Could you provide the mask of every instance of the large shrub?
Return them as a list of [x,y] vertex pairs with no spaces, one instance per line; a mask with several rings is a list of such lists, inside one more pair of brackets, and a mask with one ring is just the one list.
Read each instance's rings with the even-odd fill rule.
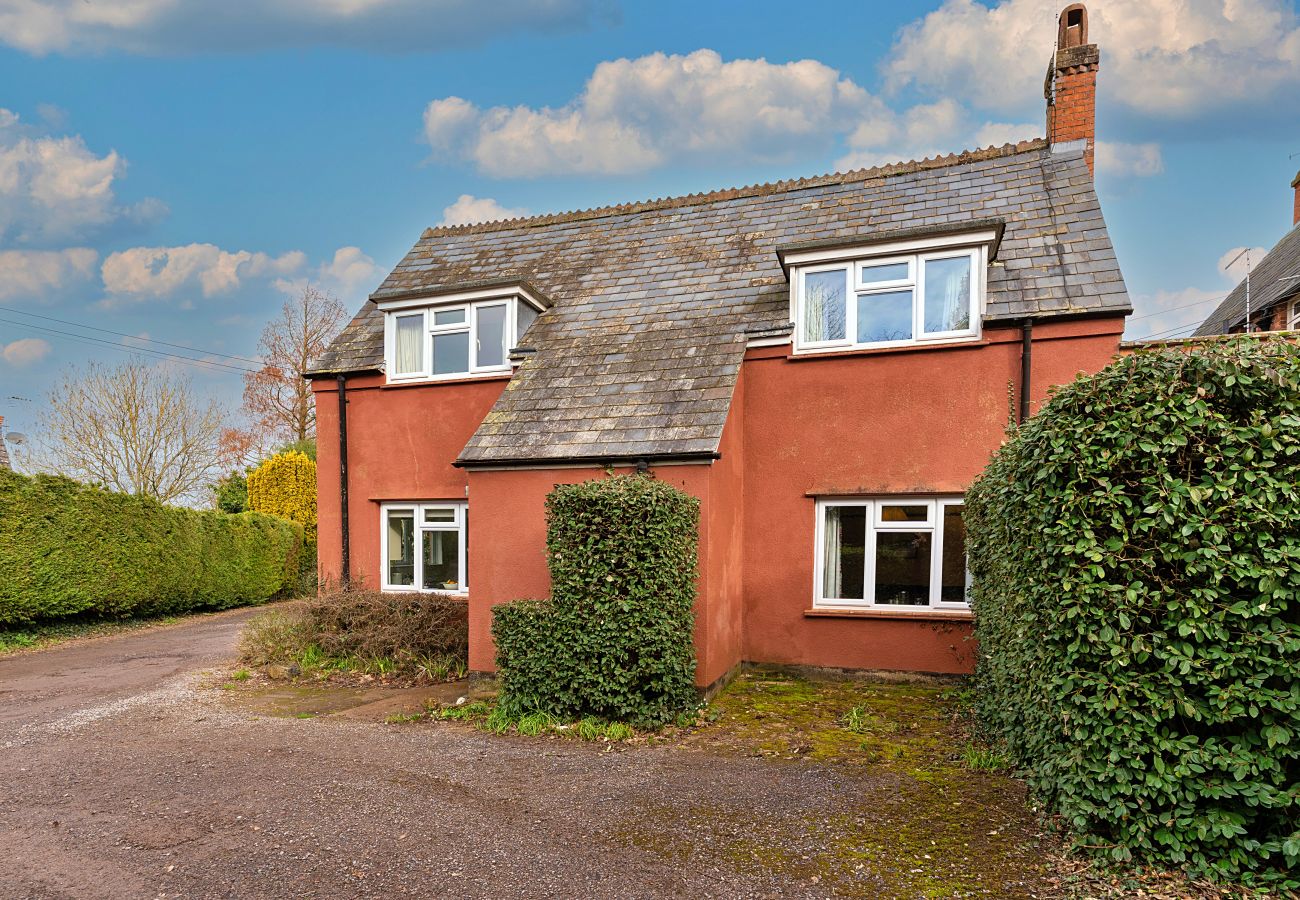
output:
[[1286,882],[1300,854],[1300,349],[1286,342],[1245,339],[1186,352],[1167,349],[1138,352],[1064,388],[1002,448],[968,495],[966,507],[979,653],[979,711],[1027,772],[1032,785],[1071,824],[1085,845],[1104,848],[1115,858],[1183,865],[1198,873]]
[[304,552],[302,556],[299,577],[298,592],[304,594],[316,592],[317,534],[317,473],[315,459],[300,450],[289,449],[266,459],[246,476],[247,508],[253,511],[281,517],[300,524],[304,531]]
[[588,716],[649,726],[665,723],[698,701],[694,688],[693,614],[697,561],[699,500],[649,476],[630,475],[558,487],[547,497],[548,554],[553,593],[548,601],[527,601],[495,607],[493,628],[501,686],[501,707],[513,716],[542,711],[566,719]]
[[30,478],[0,470],[0,624],[15,624],[82,614],[113,616],[175,612],[199,608],[223,608],[269,600],[294,582],[302,540],[302,528],[288,521],[252,513],[234,514],[169,507],[145,497],[108,492],[61,477],[41,476]]

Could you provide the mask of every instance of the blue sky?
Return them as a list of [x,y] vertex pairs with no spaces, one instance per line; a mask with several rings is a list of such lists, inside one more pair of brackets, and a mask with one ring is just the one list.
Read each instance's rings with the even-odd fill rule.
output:
[[[524,211],[536,213],[717,188],[954,151],[1043,133],[1042,83],[1061,3],[1038,0],[825,4],[501,0],[334,0],[215,4],[201,0],[0,0],[0,412],[13,430],[33,429],[41,397],[71,365],[127,359],[130,347],[184,353],[155,341],[194,347],[209,363],[248,367],[262,326],[303,280],[319,283],[355,309],[428,224]],[[1137,312],[1129,334],[1143,336],[1197,323],[1241,274],[1221,265],[1239,247],[1270,247],[1290,225],[1291,189],[1300,154],[1300,18],[1287,0],[1099,0],[1090,4],[1092,39],[1101,46],[1098,189]],[[173,363],[201,389],[236,407],[240,372]],[[107,342],[81,342],[50,328]]]

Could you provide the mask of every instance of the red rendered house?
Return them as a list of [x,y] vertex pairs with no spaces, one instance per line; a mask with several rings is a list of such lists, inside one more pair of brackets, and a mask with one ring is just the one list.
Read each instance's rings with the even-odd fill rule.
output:
[[961,496],[1002,440],[1009,421],[1029,414],[1051,386],[1103,367],[1114,357],[1130,304],[1092,184],[1093,100],[1098,52],[1087,40],[1086,12],[1077,4],[1065,10],[1049,88],[1048,139],[865,170],[569,213],[427,230],[316,365],[312,377],[318,406],[320,574],[393,590],[456,591],[470,604],[472,670],[493,670],[492,606],[548,593],[543,499],[554,485],[642,468],[702,499],[696,637],[699,684],[711,685],[742,662],[954,673],[972,666]]

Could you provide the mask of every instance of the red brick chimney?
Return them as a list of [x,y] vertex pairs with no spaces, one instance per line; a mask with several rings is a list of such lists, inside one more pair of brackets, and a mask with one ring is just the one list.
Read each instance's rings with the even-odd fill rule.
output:
[[1300,173],[1299,171],[1291,183],[1291,185],[1294,190],[1293,213],[1293,226],[1300,225]]
[[1079,2],[1066,7],[1060,14],[1056,54],[1048,70],[1045,88],[1047,103],[1047,137],[1050,144],[1086,140],[1085,159],[1090,172],[1094,170],[1096,76],[1099,64],[1099,51],[1097,45],[1088,43],[1088,21],[1086,7]]

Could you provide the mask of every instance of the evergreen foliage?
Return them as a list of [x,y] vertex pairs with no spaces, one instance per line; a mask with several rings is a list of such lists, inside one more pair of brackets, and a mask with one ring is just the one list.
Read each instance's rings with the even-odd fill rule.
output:
[[500,707],[514,717],[540,712],[571,721],[587,716],[651,727],[668,722],[696,704],[693,635],[699,512],[699,500],[647,475],[627,475],[556,487],[547,499],[548,555],[552,586],[551,599],[495,606],[493,630],[502,689]]
[[1114,859],[1183,866],[1195,873],[1297,887],[1294,871],[1300,863],[1300,348],[1284,340],[1241,339],[1187,352],[1168,348],[1138,352],[1062,389],[1006,443],[968,494],[966,507],[979,659],[977,675],[980,717],[1004,742],[1039,794],[1071,824],[1082,845],[1102,849]]

